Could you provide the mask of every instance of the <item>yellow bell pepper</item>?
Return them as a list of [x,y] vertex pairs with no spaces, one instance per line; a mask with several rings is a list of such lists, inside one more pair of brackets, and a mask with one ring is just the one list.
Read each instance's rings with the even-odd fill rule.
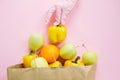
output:
[[30,54],[23,56],[23,66],[26,68],[30,67],[32,60],[38,57],[38,55],[33,53],[30,53]]
[[61,67],[62,65],[60,61],[56,61],[53,63],[49,64],[50,67]]
[[77,63],[79,66],[85,66],[85,65],[82,61],[78,60]]
[[54,43],[59,43],[63,41],[64,40],[65,40],[67,32],[67,30],[65,26],[60,24],[61,25],[54,26],[54,25],[49,27],[48,32],[48,36],[51,42]]
[[80,57],[79,56],[74,60],[76,61],[69,60],[65,61],[64,66],[84,66],[84,63],[80,61]]
[[64,66],[77,66],[79,65],[75,63],[71,60],[67,60],[66,62],[65,60]]

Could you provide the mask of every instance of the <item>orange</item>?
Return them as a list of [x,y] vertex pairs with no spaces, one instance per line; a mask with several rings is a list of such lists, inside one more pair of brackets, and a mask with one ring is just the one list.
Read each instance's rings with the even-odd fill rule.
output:
[[41,49],[41,52],[39,56],[42,57],[44,57],[47,61],[48,63],[52,63],[56,61],[58,59],[59,55],[59,48],[58,50],[57,46],[50,44],[45,46]]

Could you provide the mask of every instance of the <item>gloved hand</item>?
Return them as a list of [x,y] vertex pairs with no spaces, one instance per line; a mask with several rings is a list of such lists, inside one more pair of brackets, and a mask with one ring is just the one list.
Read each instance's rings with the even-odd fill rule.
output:
[[55,17],[56,22],[55,20],[54,25],[59,25],[60,23],[64,25],[65,23],[66,18],[69,13],[75,5],[76,4],[78,0],[63,0],[57,3],[48,10],[45,17],[47,17],[45,19],[47,24],[49,22],[51,17],[54,12],[55,12],[56,16]]

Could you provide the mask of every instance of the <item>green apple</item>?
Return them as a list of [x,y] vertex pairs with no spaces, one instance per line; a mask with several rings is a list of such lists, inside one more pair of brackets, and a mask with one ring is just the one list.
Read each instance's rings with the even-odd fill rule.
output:
[[35,33],[30,35],[29,39],[28,43],[29,41],[29,48],[33,51],[35,51],[42,47],[44,43],[44,36],[40,34]]
[[87,50],[87,51],[84,52],[82,56],[82,61],[85,63],[83,64],[89,65],[96,64],[97,60],[97,56],[96,52]]
[[31,64],[31,68],[38,68],[45,67],[49,67],[48,63],[47,63],[46,59],[45,59],[42,57],[37,57],[39,58],[34,58],[36,59],[32,60]]
[[71,43],[67,43],[63,45],[60,49],[60,57],[64,59],[73,59],[76,55],[77,54],[76,47]]

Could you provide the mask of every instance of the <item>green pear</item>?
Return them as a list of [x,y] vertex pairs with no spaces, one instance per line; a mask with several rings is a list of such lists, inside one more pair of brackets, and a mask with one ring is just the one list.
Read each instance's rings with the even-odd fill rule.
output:
[[85,63],[83,64],[90,65],[98,63],[97,62],[97,56],[96,52],[87,50],[87,51],[84,52],[82,56],[82,61]]
[[44,36],[42,34],[34,33],[32,34],[31,34],[28,41],[29,47],[32,51],[35,51],[42,47],[44,43]]
[[69,43],[67,43],[63,45],[60,49],[60,57],[64,59],[73,59],[76,55],[77,53],[76,48],[73,44]]

